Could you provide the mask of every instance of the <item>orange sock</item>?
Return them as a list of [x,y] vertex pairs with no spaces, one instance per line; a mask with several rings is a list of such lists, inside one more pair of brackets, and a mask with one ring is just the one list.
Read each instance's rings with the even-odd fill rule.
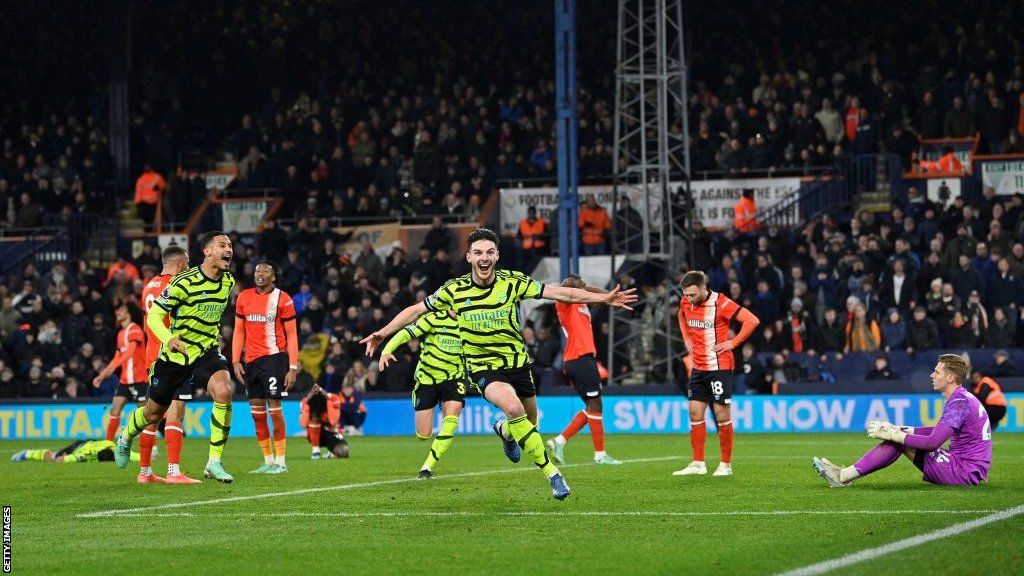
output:
[[731,463],[731,459],[734,436],[734,428],[731,420],[725,423],[719,424],[719,432],[718,430],[721,452],[721,463]]
[[141,468],[151,468],[152,450],[156,443],[157,427],[154,425],[150,425],[141,432],[139,440],[140,464]]
[[263,409],[251,409],[251,415],[254,422],[257,441],[266,460],[272,457],[273,451],[270,440],[270,432],[267,419],[267,412],[265,408]]
[[604,452],[604,436],[603,417],[601,413],[596,413],[584,412],[586,415],[590,429],[595,452]]
[[283,462],[286,452],[286,427],[284,418],[282,408],[269,408],[270,415],[273,425],[273,444],[277,459],[279,463]]
[[308,436],[309,441],[313,448],[319,448],[320,444],[321,426],[319,423],[310,423],[307,428]]
[[706,424],[704,420],[697,422],[691,422],[690,439],[694,461],[703,462],[705,457]]
[[588,419],[586,412],[582,410],[576,414],[572,420],[562,432],[561,435],[565,440],[568,440],[581,430],[587,423]]
[[183,442],[183,432],[182,423],[175,421],[167,421],[165,424],[164,432],[167,449],[167,461],[169,465],[179,465]]
[[121,415],[116,415],[110,414],[109,417],[108,424],[106,432],[106,441],[113,441],[115,437],[120,424]]

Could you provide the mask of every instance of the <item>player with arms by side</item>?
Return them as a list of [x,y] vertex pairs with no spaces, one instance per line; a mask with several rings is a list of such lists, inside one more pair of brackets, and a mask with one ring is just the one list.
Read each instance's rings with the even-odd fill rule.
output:
[[416,436],[422,440],[430,440],[432,432],[435,406],[441,405],[443,417],[442,425],[417,476],[420,480],[433,478],[433,468],[451,446],[465,402],[466,392],[466,376],[462,354],[463,348],[458,321],[450,311],[429,313],[422,316],[412,325],[407,326],[390,339],[381,352],[380,369],[384,369],[395,360],[394,351],[413,338],[422,340],[418,364],[414,375],[415,385],[412,395],[415,413]]
[[[731,408],[735,362],[733,350],[740,347],[753,333],[760,322],[755,315],[723,294],[709,290],[707,277],[702,271],[691,271],[684,274],[680,283],[682,294],[678,314],[679,323],[683,339],[691,355],[693,367],[687,383],[688,409],[690,420],[690,436],[693,458],[690,464],[673,475],[703,475],[707,473],[704,457],[706,436],[705,416],[710,403],[718,426],[721,455],[720,462],[713,475],[719,477],[732,475],[731,459],[733,444],[733,426],[731,418]],[[742,324],[734,339],[729,339],[730,326],[734,320]]]
[[536,426],[536,387],[531,374],[532,360],[527,352],[521,331],[518,302],[528,299],[547,299],[571,303],[606,304],[627,309],[637,298],[634,289],[622,291],[617,287],[604,296],[583,290],[556,286],[549,287],[520,272],[497,269],[499,236],[489,229],[477,229],[468,236],[466,258],[472,270],[469,274],[450,280],[422,302],[410,306],[401,312],[387,325],[362,340],[371,356],[388,337],[428,312],[455,311],[463,341],[463,353],[472,382],[481,388],[486,399],[503,412],[507,419],[496,424],[494,429],[502,439],[507,457],[514,462],[519,460],[521,450],[525,451],[550,480],[553,497],[560,500],[568,497],[570,490],[563,476],[548,456]]
[[[148,426],[159,423],[182,385],[206,386],[213,400],[209,457],[203,475],[225,483],[233,482],[233,477],[224,469],[221,459],[230,431],[231,417],[231,385],[226,359],[219,352],[220,321],[236,282],[229,269],[233,252],[230,238],[222,232],[209,232],[200,239],[204,257],[203,263],[174,277],[149,311],[147,324],[163,345],[150,374],[149,400],[147,405],[132,412],[127,425],[117,439],[115,461],[121,469],[128,464],[131,441]],[[169,328],[163,321],[169,314],[173,319]]]
[[[986,480],[992,457],[991,427],[988,415],[983,404],[963,386],[971,369],[963,357],[953,354],[942,354],[931,375],[932,385],[946,400],[941,417],[935,427],[900,427],[887,422],[871,421],[867,425],[868,436],[884,441],[869,451],[851,466],[841,467],[823,458],[813,457],[812,463],[817,472],[832,487],[839,488],[848,486],[857,479],[892,465],[904,454],[923,474],[923,481],[939,485],[977,485]],[[949,449],[940,447],[949,439]]]
[[[255,287],[242,291],[236,301],[236,315],[232,349],[232,361],[236,378],[244,384],[255,426],[257,440],[264,457],[264,463],[251,473],[279,474],[286,472],[286,431],[281,402],[295,383],[298,367],[298,343],[295,308],[291,296],[275,286],[280,275],[278,266],[272,262],[266,261],[257,264],[254,273]],[[273,442],[271,440],[267,417],[268,411],[273,421]],[[246,357],[242,362],[243,349]]]
[[[340,408],[342,400],[340,395],[326,392],[318,385],[314,384],[311,390],[301,402],[300,407],[300,426],[307,430],[306,436],[312,448],[312,459],[317,460],[326,457],[349,458],[350,448],[340,429]],[[327,454],[322,457],[321,448],[327,449]]]
[[[192,400],[192,391],[190,383],[180,387],[165,414],[164,435],[167,453],[167,475],[164,482],[174,484],[197,484],[201,482],[182,473],[180,469],[180,460],[184,438],[182,421],[185,413],[185,402]],[[144,288],[141,297],[141,305],[147,317],[155,302],[174,276],[188,269],[188,252],[179,245],[167,246],[162,255],[162,272],[148,282]],[[140,461],[140,467],[144,470],[151,466],[151,451],[147,448],[156,444],[157,425],[150,425],[140,435],[140,451],[143,455]],[[145,326],[146,340],[146,360],[147,372],[153,366],[160,354],[161,342],[153,333],[147,322]],[[170,327],[170,318],[164,316],[164,325]],[[140,471],[139,482],[143,482],[144,474]]]
[[[556,302],[555,307],[566,341],[563,353],[564,371],[575,391],[585,403],[585,408],[579,412],[560,434],[546,443],[556,463],[565,464],[564,448],[568,440],[589,423],[594,451],[594,463],[615,465],[622,464],[604,451],[604,434],[601,391],[601,377],[597,362],[590,311],[587,305]],[[579,276],[573,275],[565,279],[562,285],[571,288],[582,289],[599,294],[607,294],[605,290],[587,286]]]

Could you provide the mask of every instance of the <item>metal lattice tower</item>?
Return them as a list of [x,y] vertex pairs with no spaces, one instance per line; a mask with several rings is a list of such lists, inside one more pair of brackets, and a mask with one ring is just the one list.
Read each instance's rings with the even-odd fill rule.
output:
[[[670,279],[686,260],[692,260],[692,243],[688,241],[692,203],[689,191],[689,129],[686,108],[687,69],[685,64],[681,0],[619,0],[618,7],[615,138],[613,152],[616,183],[615,202],[617,219],[623,196],[628,196],[632,208],[639,213],[640,220],[617,231],[622,234],[613,241],[612,275],[617,278],[622,272],[656,281]],[[675,287],[669,285],[642,296],[636,314],[613,313],[609,320],[609,382],[617,383],[671,380],[674,376],[673,360],[678,357],[679,337],[675,316],[668,307]],[[621,359],[616,367],[616,352],[627,354],[633,368],[631,374],[619,374]]]

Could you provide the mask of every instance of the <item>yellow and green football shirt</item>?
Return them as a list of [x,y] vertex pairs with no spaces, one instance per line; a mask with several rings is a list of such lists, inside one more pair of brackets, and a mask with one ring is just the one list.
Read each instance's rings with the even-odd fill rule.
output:
[[426,307],[432,312],[445,312],[452,309],[457,315],[463,344],[463,355],[470,372],[522,368],[532,363],[522,338],[518,304],[521,300],[542,298],[545,288],[543,284],[520,272],[505,270],[496,270],[492,284],[482,286],[474,283],[470,274],[450,280],[424,301]]
[[420,317],[418,321],[406,327],[392,337],[382,351],[382,356],[393,353],[399,347],[412,339],[420,339],[422,344],[418,362],[414,376],[417,385],[434,385],[449,381],[461,381],[465,379],[465,371],[463,357],[463,345],[458,321],[450,316],[448,312],[431,312]]
[[[235,277],[227,271],[217,280],[211,279],[203,273],[200,267],[196,266],[173,277],[148,313],[147,325],[162,343],[159,359],[181,365],[191,364],[208,351],[218,349],[220,331],[220,322],[235,283]],[[165,344],[175,336],[188,346],[187,354],[169,349]],[[170,328],[164,327],[164,318],[169,314],[171,318]]]

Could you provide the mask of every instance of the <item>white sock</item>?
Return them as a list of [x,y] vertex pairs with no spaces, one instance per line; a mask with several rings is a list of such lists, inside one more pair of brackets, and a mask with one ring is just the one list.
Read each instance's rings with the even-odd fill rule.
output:
[[839,478],[841,482],[846,483],[861,477],[860,473],[853,465],[840,469]]
[[695,460],[690,463],[692,464],[701,466],[705,466],[705,462],[703,461],[697,461]]
[[168,466],[168,470],[167,474],[170,475],[179,475],[180,473],[179,464],[173,464],[169,463]]
[[265,464],[271,465],[270,464],[275,464],[275,458],[273,454],[267,454],[269,455],[265,455]]
[[275,463],[279,466],[285,466],[285,455],[281,454],[283,455],[278,455],[273,459],[273,463]]
[[140,474],[143,475],[152,475],[152,468],[147,466],[148,467],[141,467],[140,470]]
[[595,451],[594,454],[594,460],[598,460],[606,456],[606,452],[604,451]]
[[313,446],[312,449],[312,454],[320,454],[320,447],[318,446]]
[[567,442],[563,435],[560,434],[554,438],[554,442],[558,445],[560,446],[564,446]]
[[221,461],[221,457],[218,455],[210,455],[208,458],[208,465],[214,463],[218,463]]

